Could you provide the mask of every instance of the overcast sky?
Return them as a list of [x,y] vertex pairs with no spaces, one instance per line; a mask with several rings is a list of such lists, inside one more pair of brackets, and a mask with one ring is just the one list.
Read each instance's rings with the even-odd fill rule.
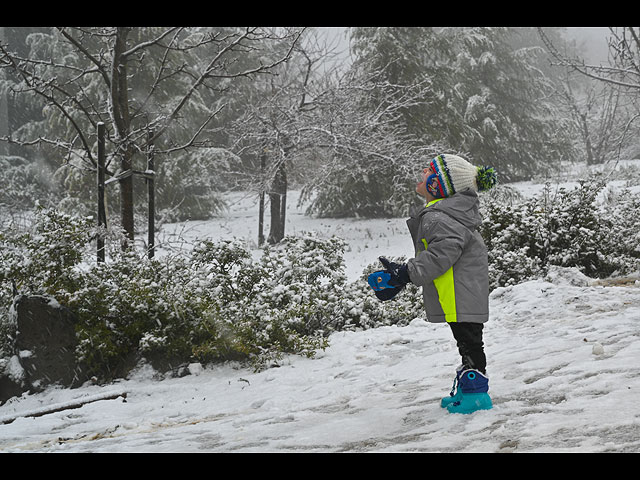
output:
[[[567,27],[567,32],[571,38],[575,39],[579,47],[583,46],[587,49],[585,61],[597,63],[606,61],[608,48],[606,38],[609,32],[608,27]],[[329,39],[334,40],[338,43],[338,49],[343,53],[340,55],[346,59],[349,55],[349,41],[347,31],[349,27],[317,27],[322,31],[326,33]]]

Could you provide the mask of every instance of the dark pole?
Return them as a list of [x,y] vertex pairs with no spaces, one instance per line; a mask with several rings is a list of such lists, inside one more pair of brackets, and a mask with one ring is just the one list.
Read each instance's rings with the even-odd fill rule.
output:
[[261,247],[264,243],[265,240],[264,235],[264,223],[265,189],[264,185],[266,164],[266,147],[264,147],[260,155],[261,169],[260,191],[259,196],[259,207],[258,230],[258,245]]
[[98,195],[98,225],[99,229],[97,237],[97,260],[99,263],[105,261],[105,249],[103,233],[101,227],[106,227],[105,194],[105,124],[101,122],[97,124],[98,146],[98,160],[97,173]]
[[148,177],[147,175],[148,197],[148,257],[153,259],[155,251],[155,238],[154,234],[155,230],[155,181],[154,158],[153,145],[151,141],[154,132],[149,131],[148,136],[147,169]]

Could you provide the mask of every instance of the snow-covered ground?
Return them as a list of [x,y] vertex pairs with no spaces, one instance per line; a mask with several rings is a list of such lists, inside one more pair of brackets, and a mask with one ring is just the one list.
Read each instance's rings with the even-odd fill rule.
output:
[[[448,394],[460,358],[448,327],[417,319],[405,327],[384,327],[365,331],[333,333],[329,347],[313,360],[291,355],[278,367],[257,373],[232,363],[199,369],[194,365],[190,376],[160,380],[148,367],[142,367],[129,378],[106,386],[87,386],[75,389],[52,388],[40,394],[15,398],[0,407],[0,452],[640,452],[640,286],[636,280],[621,284],[591,281],[573,269],[557,269],[544,279],[494,291],[490,297],[491,317],[484,330],[493,409],[468,415],[452,415],[438,405],[441,397]],[[404,220],[313,219],[305,217],[290,198],[287,233],[314,230],[343,237],[351,245],[345,256],[348,276],[355,278],[380,255],[412,255]],[[160,239],[168,250],[194,238],[240,238],[255,243],[257,228],[255,200],[238,196],[225,217],[212,221],[166,226]],[[63,407],[79,400],[95,400],[80,407],[33,417],[19,416],[58,404]]]

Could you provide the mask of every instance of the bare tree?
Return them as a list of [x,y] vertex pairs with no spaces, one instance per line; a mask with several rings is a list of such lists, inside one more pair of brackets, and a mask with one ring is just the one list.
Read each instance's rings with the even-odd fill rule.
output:
[[430,79],[404,84],[393,83],[387,80],[383,69],[368,73],[354,67],[342,77],[336,88],[329,92],[324,102],[330,112],[328,121],[313,128],[314,133],[322,140],[317,144],[325,150],[325,157],[313,181],[306,184],[303,190],[303,199],[313,199],[310,211],[324,215],[349,215],[384,216],[407,213],[408,199],[427,159],[431,158],[444,147],[430,138],[418,138],[407,129],[405,119],[406,112],[429,103],[432,95]]
[[[588,163],[600,163],[608,151],[614,148],[620,151],[629,139],[628,134],[635,120],[640,116],[640,27],[609,27],[608,47],[609,51],[608,62],[604,64],[588,64],[581,58],[564,53],[551,41],[542,28],[537,29],[546,47],[553,57],[557,65],[566,67],[569,72],[577,72],[586,78],[598,82],[600,86],[590,88],[580,101],[565,81],[564,97],[577,123],[584,141]],[[614,141],[613,135],[618,135]]]
[[538,31],[547,48],[559,64],[581,73],[590,78],[634,90],[640,90],[640,27],[608,27],[611,35],[608,40],[609,52],[609,62],[605,64],[588,64],[581,58],[569,56],[560,52],[545,33],[543,28],[538,27]]
[[622,102],[620,88],[614,85],[598,83],[592,83],[584,85],[584,91],[577,91],[568,77],[564,81],[561,97],[567,108],[579,132],[588,165],[599,164],[603,163],[608,155],[616,145],[620,146],[622,139],[620,133],[624,131],[625,107]]
[[[63,150],[69,158],[75,155],[80,156],[86,168],[95,172],[96,166],[94,133],[99,122],[107,124],[109,145],[108,172],[120,185],[121,221],[129,239],[134,239],[133,196],[134,155],[145,152],[150,144],[156,144],[155,156],[207,145],[206,131],[211,122],[225,106],[219,94],[235,80],[269,72],[288,59],[301,34],[301,29],[234,27],[210,29],[175,27],[58,27],[48,41],[35,42],[30,57],[21,57],[0,43],[0,68],[9,68],[20,77],[21,83],[13,88],[16,93],[35,94],[44,99],[64,128],[43,132],[36,138],[3,138],[7,141],[28,145],[44,144]],[[272,45],[284,45],[279,56],[274,55]]]
[[[253,152],[256,158],[261,160],[261,167],[256,169],[250,183],[261,194],[268,191],[270,203],[271,223],[267,243],[278,243],[285,235],[287,191],[291,175],[300,172],[303,180],[302,199],[308,199],[317,188],[334,181],[333,174],[356,162],[363,162],[373,177],[378,166],[404,177],[409,162],[418,160],[417,149],[400,120],[408,108],[428,101],[428,82],[405,85],[392,84],[382,79],[379,72],[366,74],[356,69],[343,69],[332,61],[336,45],[321,42],[310,31],[306,40],[299,43],[290,62],[282,66],[278,76],[265,78],[262,87],[247,107],[246,114],[237,125],[237,154]],[[259,244],[263,241],[261,215],[259,221]],[[399,179],[384,177],[390,184]],[[335,182],[336,187],[342,188],[342,182]],[[409,174],[413,179],[415,171]]]
[[306,34],[293,50],[291,61],[280,66],[277,76],[265,77],[254,92],[254,96],[247,105],[245,114],[236,125],[237,153],[257,152],[261,160],[260,170],[254,173],[251,184],[257,186],[261,200],[259,220],[259,244],[265,240],[262,232],[263,218],[264,192],[268,193],[270,204],[270,231],[266,241],[273,245],[284,238],[285,232],[287,197],[289,182],[288,175],[295,157],[297,162],[318,147],[318,138],[309,134],[313,127],[324,121],[323,99],[332,86],[332,76],[336,67],[327,67],[335,53],[336,45],[320,38],[315,30],[307,30]]

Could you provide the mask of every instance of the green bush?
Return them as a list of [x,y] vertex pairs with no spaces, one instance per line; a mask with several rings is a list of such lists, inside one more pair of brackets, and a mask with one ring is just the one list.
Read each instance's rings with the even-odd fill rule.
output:
[[21,211],[32,207],[35,198],[44,203],[51,203],[58,197],[57,188],[51,180],[52,170],[41,160],[30,161],[22,157],[0,155],[0,200],[0,206],[12,211]]
[[[358,280],[348,283],[344,271],[344,240],[307,233],[286,237],[279,245],[266,247],[258,258],[239,241],[199,241],[188,254],[149,259],[143,253],[114,247],[105,263],[95,264],[93,240],[97,232],[92,221],[41,208],[35,214],[33,226],[26,230],[4,229],[0,235],[0,353],[4,358],[11,353],[12,327],[9,314],[14,288],[24,294],[48,294],[77,314],[78,358],[90,373],[103,381],[123,376],[143,357],[162,370],[188,362],[210,363],[227,360],[249,361],[257,369],[280,360],[283,354],[312,355],[326,346],[329,332],[370,328],[393,324],[404,325],[424,314],[420,288],[411,284],[391,302],[379,302],[366,284],[367,275],[381,267],[377,262],[368,266]],[[491,287],[510,285],[544,275],[550,266],[576,267],[590,277],[603,277],[637,271],[640,262],[640,198],[627,191],[609,195],[605,203],[595,201],[597,192],[584,182],[572,190],[560,189],[554,193],[548,184],[539,197],[508,202],[483,196],[481,232],[488,248]],[[406,258],[392,258],[399,263]]]
[[83,258],[83,246],[87,244],[93,234],[90,219],[72,217],[50,209],[37,207],[33,223],[29,229],[20,229],[5,225],[0,233],[0,353],[4,357],[13,353],[10,341],[15,326],[11,325],[9,311],[11,307],[15,289],[21,293],[53,295],[57,292],[74,290],[76,286],[75,269]]
[[28,230],[6,228],[0,232],[0,284],[13,284],[18,290],[36,294],[47,294],[63,290],[73,290],[75,286],[74,268],[82,261],[85,247],[94,234],[91,219],[75,217],[61,213],[55,210],[38,207],[36,211],[33,226]]
[[31,231],[4,233],[0,236],[2,268],[0,276],[4,313],[1,322],[7,331],[8,315],[14,285],[21,293],[50,295],[77,314],[78,358],[90,374],[104,380],[123,376],[143,356],[160,368],[190,361],[211,362],[234,359],[249,361],[257,368],[279,360],[283,354],[290,353],[313,356],[317,349],[326,347],[326,334],[331,328],[330,304],[326,299],[329,291],[339,292],[339,285],[344,284],[342,252],[345,244],[337,238],[323,240],[309,234],[286,238],[278,247],[267,249],[259,261],[254,261],[250,252],[239,242],[199,242],[189,255],[151,259],[133,250],[114,250],[106,263],[82,262],[94,230],[89,220],[78,220],[51,210],[39,212]]
[[640,201],[628,192],[605,205],[597,201],[599,190],[594,181],[581,181],[578,186],[570,190],[560,188],[554,192],[548,183],[539,196],[511,204],[506,204],[488,197],[483,202],[483,222],[480,230],[488,249],[491,284],[492,288],[514,284],[543,275],[550,266],[575,267],[591,278],[601,278],[638,271],[640,252],[637,248],[637,223]]
[[[255,263],[241,243],[228,241],[216,242],[204,241],[195,245],[190,257],[173,257],[160,261],[138,256],[133,252],[125,252],[121,257],[82,273],[84,287],[61,301],[78,313],[82,321],[78,333],[81,343],[78,354],[95,374],[123,375],[130,364],[130,358],[140,355],[161,364],[194,361],[205,363],[234,359],[249,361],[257,368],[278,360],[285,352],[313,356],[316,350],[327,345],[321,330],[309,327],[324,316],[314,288],[317,275],[313,268],[304,271],[298,263],[289,264],[268,250],[261,261]],[[296,239],[284,242],[285,253],[291,255],[296,246],[301,259],[323,252],[309,249],[310,244],[298,245]],[[307,278],[307,283],[299,282],[299,278]],[[319,257],[320,264],[328,257]]]

